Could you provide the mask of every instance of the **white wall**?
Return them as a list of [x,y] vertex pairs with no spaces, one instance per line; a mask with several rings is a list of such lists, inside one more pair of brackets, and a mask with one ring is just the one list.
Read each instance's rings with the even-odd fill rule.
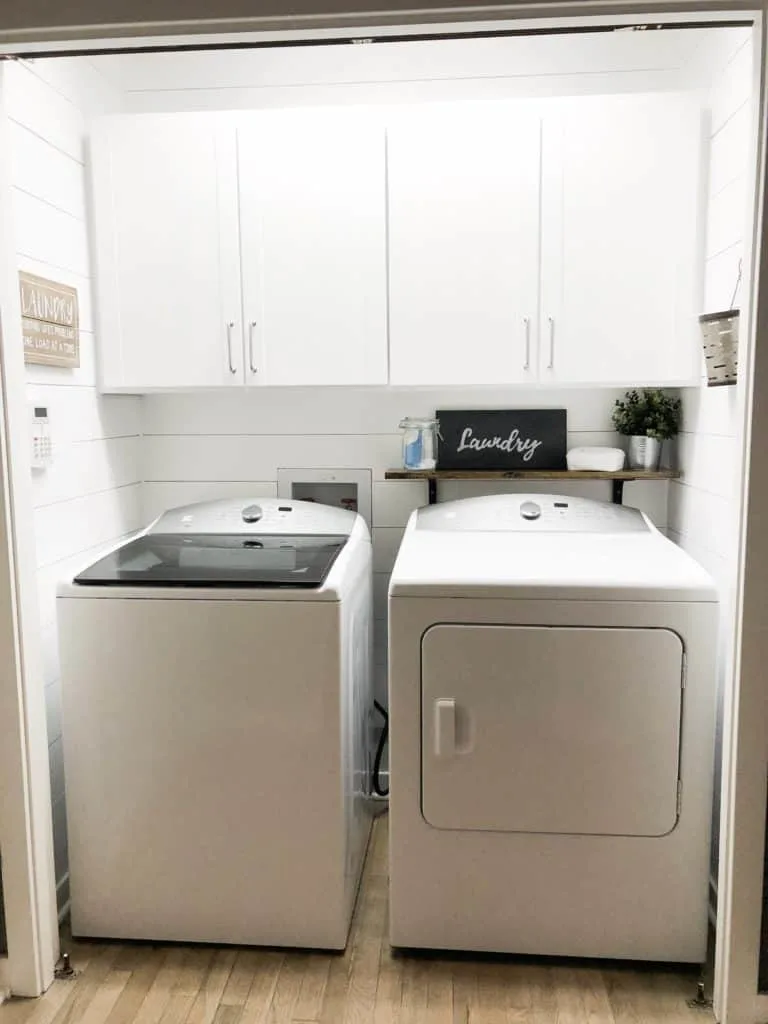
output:
[[[736,564],[736,474],[739,463],[738,401],[736,387],[707,388],[705,376],[700,389],[683,389],[684,423],[679,442],[679,461],[684,473],[681,481],[670,484],[669,507],[669,535],[711,572],[719,587],[723,611],[720,619],[723,625],[718,678],[720,707],[728,658],[726,628],[729,623]],[[719,57],[719,71],[711,90],[711,152],[707,208],[703,313],[730,309],[747,228],[750,148],[752,67],[751,31],[745,28],[723,45]],[[717,851],[719,802],[719,791],[716,797],[713,855]],[[745,300],[745,289],[740,289],[734,306]],[[718,727],[718,764],[721,737]]]
[[[171,505],[218,497],[275,495],[278,467],[370,469],[372,478],[377,680],[377,697],[386,700],[386,599],[389,577],[408,515],[427,500],[425,483],[409,481],[384,481],[385,470],[401,467],[401,436],[397,426],[404,415],[429,415],[439,408],[510,407],[565,407],[568,411],[569,445],[617,443],[610,425],[610,409],[619,392],[607,389],[559,391],[378,389],[251,389],[234,392],[188,395],[152,395],[144,398],[143,513],[147,521]],[[472,483],[449,481],[440,484],[441,500],[497,491],[556,490],[610,500],[610,484],[601,482],[563,485],[548,483]],[[662,529],[666,526],[667,483],[628,483],[624,501],[642,507]]]
[[67,899],[66,829],[55,608],[55,581],[106,543],[140,526],[140,399],[132,397],[99,397],[96,391],[92,283],[86,216],[85,139],[90,115],[119,108],[120,97],[113,85],[86,59],[5,65],[5,77],[16,250],[19,268],[77,287],[81,322],[81,365],[79,369],[27,366],[28,402],[48,407],[55,457],[47,471],[33,471],[34,516],[53,806],[55,863],[60,907]]

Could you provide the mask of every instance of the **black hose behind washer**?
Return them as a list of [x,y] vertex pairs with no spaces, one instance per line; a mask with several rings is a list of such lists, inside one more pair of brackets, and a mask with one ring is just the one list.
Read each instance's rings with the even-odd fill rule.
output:
[[388,739],[389,723],[388,711],[378,701],[374,699],[374,705],[376,709],[383,717],[384,723],[381,735],[378,742],[374,760],[372,775],[372,785],[374,793],[378,796],[383,797],[388,797],[390,788],[384,789],[381,783],[381,764],[385,747]]

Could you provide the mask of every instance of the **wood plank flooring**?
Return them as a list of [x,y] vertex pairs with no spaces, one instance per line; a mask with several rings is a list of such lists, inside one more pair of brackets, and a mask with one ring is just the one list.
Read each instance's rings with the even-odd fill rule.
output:
[[56,981],[40,1000],[14,999],[0,1006],[0,1024],[328,1024],[653,1024],[657,1022],[712,1024],[711,1011],[689,1009],[685,1001],[694,994],[697,971],[523,958],[416,957],[392,956],[387,939],[387,822],[385,816],[377,820],[348,948],[344,955],[247,949],[72,941],[66,934],[62,940],[79,975],[73,980]]

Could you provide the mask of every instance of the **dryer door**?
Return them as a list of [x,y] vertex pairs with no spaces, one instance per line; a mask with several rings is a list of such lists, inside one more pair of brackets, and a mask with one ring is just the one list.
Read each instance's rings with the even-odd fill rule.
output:
[[674,828],[678,813],[679,749],[682,705],[683,647],[678,634],[662,629],[441,625],[430,627],[422,641],[422,814],[436,828],[517,832],[660,836]]

